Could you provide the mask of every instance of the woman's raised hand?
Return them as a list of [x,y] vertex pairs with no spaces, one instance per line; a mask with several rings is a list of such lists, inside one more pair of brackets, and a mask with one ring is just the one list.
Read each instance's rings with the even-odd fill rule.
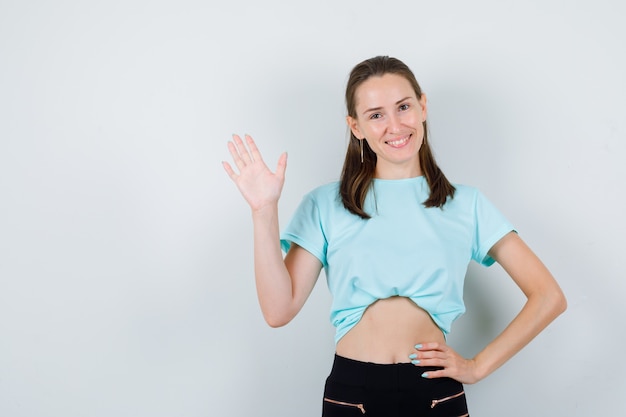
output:
[[265,163],[252,137],[245,135],[246,145],[238,135],[233,135],[233,141],[228,141],[228,148],[239,173],[234,170],[228,162],[223,162],[224,168],[254,212],[267,206],[276,204],[280,196],[284,182],[287,159],[286,152],[280,155],[275,173],[271,172]]

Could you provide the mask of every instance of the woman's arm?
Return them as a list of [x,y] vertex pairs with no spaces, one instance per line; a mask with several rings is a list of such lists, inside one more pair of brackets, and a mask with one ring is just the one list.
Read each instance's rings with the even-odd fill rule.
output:
[[279,327],[285,325],[295,317],[302,307],[313,289],[322,267],[321,263],[314,255],[297,245],[293,244],[283,261],[279,240],[279,232],[277,214],[277,209],[273,207],[265,210],[253,212],[254,238],[254,256],[255,276],[258,299],[266,322],[272,327]]
[[236,173],[229,163],[223,162],[224,168],[250,206],[252,212],[254,239],[254,256],[255,276],[258,298],[266,322],[273,327],[285,325],[299,312],[312,290],[321,270],[321,262],[301,247],[294,245],[284,259],[280,248],[278,214],[278,203],[284,182],[287,158],[286,154],[281,154],[275,174],[269,170],[252,138],[246,134],[247,148],[239,136],[233,134],[233,142],[228,142],[228,148],[240,174]]
[[444,370],[428,372],[424,377],[433,378],[447,376],[464,383],[475,383],[489,375],[524,347],[550,323],[566,309],[566,299],[561,289],[546,267],[516,233],[512,232],[505,236],[493,246],[489,253],[507,272],[527,297],[527,301],[519,313],[506,328],[473,359],[464,359],[448,346],[435,343],[425,343],[417,352],[418,358],[424,357],[420,365],[444,366]]

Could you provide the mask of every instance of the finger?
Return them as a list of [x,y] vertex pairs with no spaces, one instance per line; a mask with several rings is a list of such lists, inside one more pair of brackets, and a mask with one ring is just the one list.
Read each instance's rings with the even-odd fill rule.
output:
[[287,162],[287,154],[285,151],[279,158],[277,165],[276,171],[276,175],[277,175],[282,179],[284,179],[286,170]]
[[234,171],[228,162],[222,161],[222,164],[226,172],[233,181],[237,181],[236,180],[238,176]]
[[227,144],[230,153],[237,168],[241,171],[246,165],[245,161],[243,161],[241,157],[237,147],[235,143],[229,141]]
[[448,359],[449,361],[450,355],[449,348],[444,344],[434,342],[432,343],[426,343],[415,345],[417,352],[408,356],[413,364],[423,366],[446,366]]
[[419,352],[429,352],[433,351],[442,352],[447,348],[447,345],[436,342],[430,342],[428,343],[423,343],[415,345],[415,349]]
[[[232,140],[227,142],[230,144],[232,144],[233,148],[235,151],[237,155],[237,157],[241,157],[240,156],[239,146],[236,144],[241,142],[241,138],[238,135],[234,134],[232,136]],[[231,153],[232,155],[232,151],[231,149]],[[230,145],[229,148],[230,150]]]
[[245,164],[251,163],[252,159],[246,146],[238,135],[233,135],[233,139],[237,150],[241,158]]
[[440,370],[431,370],[424,372],[421,376],[424,378],[428,379],[432,379],[446,377],[447,375],[446,371],[447,370],[444,369]]
[[430,350],[442,350],[446,348],[448,346],[447,345],[437,342],[431,342],[427,343],[424,343],[422,347],[423,349]]
[[245,136],[248,147],[249,148],[252,161],[263,161],[261,154],[253,139],[250,135],[246,134]]
[[[435,361],[436,360],[442,360],[447,358],[447,355],[439,351],[424,351],[426,352],[421,352],[417,355],[422,361],[427,360]],[[428,364],[432,365],[436,365],[438,364],[430,363]]]

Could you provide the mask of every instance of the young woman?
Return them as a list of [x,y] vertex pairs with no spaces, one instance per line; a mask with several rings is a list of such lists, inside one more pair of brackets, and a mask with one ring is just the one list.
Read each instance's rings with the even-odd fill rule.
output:
[[[409,67],[393,57],[376,57],[358,64],[351,72],[346,91],[347,121],[351,135],[340,182],[321,186],[306,195],[286,229],[279,235],[277,204],[282,190],[287,160],[286,154],[281,155],[275,173],[267,168],[252,138],[234,136],[228,147],[239,173],[225,161],[224,168],[251,207],[254,227],[254,260],[257,291],[263,315],[270,326],[284,326],[299,312],[313,288],[321,269],[325,269],[333,299],[331,319],[336,329],[336,356],[324,391],[323,416],[468,416],[463,384],[476,383],[490,374],[527,344],[567,307],[564,295],[550,273],[495,207],[475,188],[450,183],[437,165],[430,150],[427,132],[427,100]],[[528,300],[513,321],[474,358],[463,358],[445,343],[452,322],[465,312],[462,296],[463,284],[468,264],[472,259],[486,266],[498,262],[525,294]]]

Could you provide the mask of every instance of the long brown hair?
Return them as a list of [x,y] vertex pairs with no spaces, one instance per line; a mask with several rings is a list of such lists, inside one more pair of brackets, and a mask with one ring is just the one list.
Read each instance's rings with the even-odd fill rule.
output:
[[[373,181],[377,160],[377,156],[370,148],[365,140],[358,140],[350,129],[350,138],[342,171],[340,185],[340,193],[343,204],[346,209],[362,218],[367,219],[371,217],[363,208],[365,199]],[[372,76],[382,76],[389,73],[400,75],[409,81],[415,92],[419,101],[422,96],[422,91],[414,75],[407,65],[398,59],[386,56],[378,56],[373,58],[365,60],[354,67],[350,74],[346,89],[346,103],[348,115],[356,119],[356,91],[361,84]],[[430,189],[429,198],[423,202],[425,207],[443,207],[448,197],[453,198],[455,190],[454,186],[450,183],[436,163],[428,142],[428,133],[427,122],[423,121],[424,138],[418,154],[420,165]],[[363,160],[361,163],[361,145],[363,149]]]

